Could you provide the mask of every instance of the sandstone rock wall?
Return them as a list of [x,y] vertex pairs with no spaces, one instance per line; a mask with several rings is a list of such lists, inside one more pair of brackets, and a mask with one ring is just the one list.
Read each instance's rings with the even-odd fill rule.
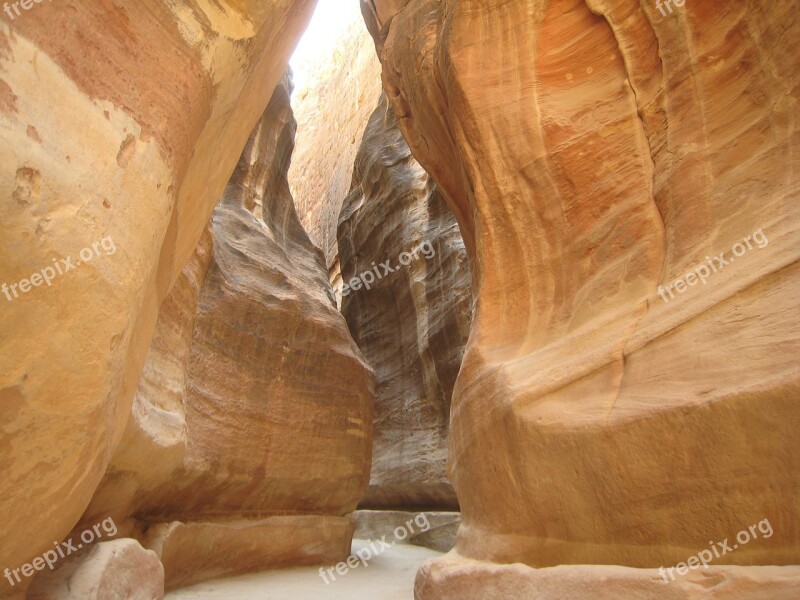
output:
[[[364,540],[375,540],[386,539],[398,544],[406,543],[429,548],[444,553],[449,552],[454,546],[461,514],[454,512],[413,512],[386,510],[359,510],[354,513],[356,524],[354,538]],[[404,536],[403,529],[408,532],[406,539],[399,539]]]
[[[383,96],[368,122],[355,163],[352,189],[343,204],[338,231],[341,270],[344,283],[364,274],[370,289],[346,291],[340,301],[352,335],[376,373],[375,424],[372,475],[363,507],[431,507],[457,509],[458,502],[445,473],[451,395],[469,329],[471,310],[470,275],[466,254],[457,223],[438,192],[438,188],[413,157],[400,132],[388,99]],[[400,254],[426,243],[430,245],[406,266],[400,264]],[[384,264],[394,271],[387,274]]]
[[800,451],[795,432],[800,424],[798,220],[798,99],[800,14],[792,1],[689,2],[664,16],[651,1],[555,0],[365,0],[361,3],[382,60],[384,84],[414,154],[438,183],[459,221],[473,267],[477,309],[452,405],[450,468],[464,515],[457,548],[465,557],[538,566],[587,563],[649,567],[674,564],[768,517],[775,534],[722,557],[717,562],[748,565],[800,563]]
[[[372,377],[334,304],[322,255],[311,243],[297,218],[286,178],[296,127],[289,103],[290,78],[282,81],[249,141],[203,240],[164,304],[124,441],[82,522],[88,524],[111,512],[119,522],[134,516],[134,531],[162,521],[197,521],[170,535],[157,537],[160,556],[170,555],[166,563],[168,587],[211,575],[286,564],[305,555],[317,561],[334,550],[347,556],[352,528],[341,516],[354,510],[367,484],[371,453]],[[254,532],[270,533],[273,544],[292,551],[269,553],[270,560],[248,554]],[[301,517],[294,526],[309,531],[305,538],[286,536],[287,524],[260,520],[265,515],[293,515]],[[228,572],[217,553],[227,543]],[[234,529],[224,524],[234,517],[241,521]],[[319,527],[316,544],[311,544],[315,521]],[[336,517],[343,521],[334,527],[325,524]],[[214,538],[214,555],[204,550]],[[332,532],[327,546],[324,531]],[[163,548],[179,544],[180,551]]]
[[353,166],[365,127],[381,93],[380,64],[374,50],[374,46],[355,1],[332,0],[341,5],[338,10],[352,19],[331,53],[318,53],[301,65],[307,72],[307,82],[296,90],[293,100],[293,106],[298,125],[297,145],[289,172],[289,180],[299,216],[312,241],[324,250],[327,266],[334,272],[331,280],[336,280],[337,260],[337,227],[342,201],[350,190]]
[[[0,565],[20,565],[66,534],[83,513],[125,429],[161,303],[191,255],[258,118],[262,114],[314,3],[310,0],[190,2],[99,0],[95,2],[64,1],[41,4],[0,25],[0,183],[4,200],[0,204],[3,243],[0,249],[0,283],[16,284],[68,255],[74,268],[51,281],[12,297],[0,297],[0,405],[2,412],[2,462],[6,465],[0,513],[9,516],[0,536]],[[74,267],[80,251],[108,237],[114,241],[115,252]]]
[[349,518],[321,515],[307,516],[273,516],[260,519],[227,519],[223,520],[161,523],[149,528],[144,537],[144,544],[156,553],[164,568],[165,574],[164,586],[168,590],[183,587],[207,580],[279,568],[294,568],[309,565],[334,564],[347,558],[350,554],[354,525]]
[[707,570],[691,571],[684,577],[668,582],[663,581],[658,570],[609,565],[566,565],[536,569],[532,569],[521,564],[495,565],[450,554],[445,557],[425,564],[416,580],[415,599],[456,600],[472,599],[491,600],[525,599],[550,600],[589,598],[593,600],[725,600],[732,598],[739,600],[795,600],[800,594],[800,571],[796,567],[780,566],[747,567],[735,566],[709,566]]

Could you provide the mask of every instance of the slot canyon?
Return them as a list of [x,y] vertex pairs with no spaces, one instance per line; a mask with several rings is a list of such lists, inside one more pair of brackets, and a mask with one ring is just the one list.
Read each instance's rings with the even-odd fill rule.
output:
[[4,4],[0,13],[0,448],[3,470],[0,498],[0,597],[12,600],[309,600],[800,600],[800,33],[798,0],[21,0]]

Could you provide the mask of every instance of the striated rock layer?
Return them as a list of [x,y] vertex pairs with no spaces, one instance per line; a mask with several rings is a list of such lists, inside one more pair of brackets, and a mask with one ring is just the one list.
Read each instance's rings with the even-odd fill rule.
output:
[[[470,324],[471,311],[470,272],[463,243],[454,217],[439,194],[437,186],[414,159],[397,126],[398,124],[385,95],[369,120],[356,161],[351,192],[344,201],[338,231],[341,271],[345,284],[341,305],[352,335],[376,374],[375,422],[372,471],[369,489],[361,505],[368,507],[419,507],[458,508],[458,501],[445,473],[450,402]],[[401,264],[402,252],[425,246],[408,265]],[[363,276],[363,280],[352,289],[353,278]]]
[[[285,67],[292,47],[313,9],[313,0],[221,0],[217,2],[64,0],[39,4],[0,24],[0,167],[2,243],[0,250],[0,284],[18,285],[0,299],[0,399],[1,418],[0,457],[5,465],[0,513],[11,517],[0,534],[0,564],[15,567],[40,553],[67,534],[84,511],[124,432],[161,303],[191,255],[251,133]],[[68,256],[73,267],[47,282],[26,279]],[[98,243],[96,256],[77,265],[79,252]]]
[[669,575],[656,569],[635,568],[609,565],[580,565],[558,566],[538,569],[519,564],[499,565],[463,558],[452,552],[445,557],[424,563],[415,582],[415,598],[434,598],[438,600],[506,600],[510,599],[561,600],[579,600],[585,598],[596,600],[735,600],[796,600],[800,595],[800,568],[793,566],[709,566],[707,570],[690,571],[671,580]]
[[444,553],[453,549],[460,520],[460,514],[456,512],[422,512],[416,513],[403,511],[381,510],[358,510],[353,514],[356,525],[353,537],[362,540],[389,540],[395,544],[407,543],[432,549]]
[[161,523],[150,528],[145,537],[145,544],[155,552],[163,564],[166,575],[165,587],[169,590],[220,577],[275,568],[336,563],[347,558],[350,554],[354,525],[349,518],[330,516],[274,516],[263,519],[233,520],[221,522]]
[[[297,217],[285,177],[294,141],[295,123],[289,104],[290,80],[287,76],[277,90],[249,141],[205,236],[164,304],[123,443],[82,522],[93,523],[100,515],[113,514],[118,522],[133,516],[132,531],[163,521],[188,522],[176,532],[154,537],[152,526],[144,535],[165,560],[168,587],[230,572],[347,557],[353,527],[341,516],[354,510],[366,486],[370,466],[373,379],[336,308],[321,253],[311,244]],[[269,515],[296,515],[307,535],[290,536],[285,523],[260,518]],[[266,554],[252,540],[261,536],[272,540],[274,548]],[[319,543],[311,543],[315,526]],[[235,528],[227,522],[237,517]],[[224,545],[224,557],[216,552]]]
[[[327,0],[329,5],[338,4],[336,9],[349,20],[347,27],[337,40],[332,52],[318,53],[305,58],[298,66],[308,72],[307,81],[298,86],[292,101],[298,125],[297,141],[289,173],[289,181],[301,221],[315,244],[322,248],[334,281],[338,273],[337,256],[337,225],[343,200],[350,190],[353,166],[367,122],[381,93],[380,64],[374,50],[374,45],[355,1]],[[311,35],[319,17],[315,16],[307,35]],[[322,4],[319,14],[326,15]]]
[[[780,565],[800,562],[800,447],[795,438],[800,421],[798,217],[798,101],[800,16],[793,1],[750,0],[726,3],[698,0],[664,15],[650,1],[622,0],[363,0],[362,6],[382,60],[385,86],[415,156],[438,183],[459,220],[473,269],[477,311],[452,401],[450,471],[464,515],[457,546],[462,557],[535,566],[588,563],[649,567],[674,564],[767,518],[775,531],[717,559],[718,564]],[[444,597],[444,585],[426,588],[420,597]],[[474,598],[488,588],[475,585]]]

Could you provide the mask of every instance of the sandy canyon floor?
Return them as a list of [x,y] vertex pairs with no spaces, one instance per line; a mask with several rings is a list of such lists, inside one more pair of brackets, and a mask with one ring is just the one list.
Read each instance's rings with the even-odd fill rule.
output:
[[[360,565],[326,585],[320,576],[318,567],[286,569],[253,574],[221,580],[211,581],[174,591],[165,595],[166,600],[307,600],[323,598],[327,600],[412,600],[414,580],[418,568],[425,560],[443,555],[435,550],[409,545],[399,545],[370,560],[366,568]],[[366,545],[364,540],[354,540],[352,548],[353,554]]]

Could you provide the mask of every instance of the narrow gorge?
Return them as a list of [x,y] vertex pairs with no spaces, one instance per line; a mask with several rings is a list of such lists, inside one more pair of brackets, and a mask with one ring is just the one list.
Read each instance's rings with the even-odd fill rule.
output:
[[797,600],[800,596],[800,53],[800,6],[792,0],[209,0],[25,0],[4,4],[0,17],[0,301],[0,449],[4,466],[0,504],[0,598],[44,600],[368,599],[389,600]]

